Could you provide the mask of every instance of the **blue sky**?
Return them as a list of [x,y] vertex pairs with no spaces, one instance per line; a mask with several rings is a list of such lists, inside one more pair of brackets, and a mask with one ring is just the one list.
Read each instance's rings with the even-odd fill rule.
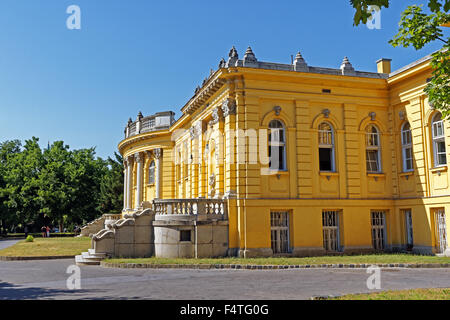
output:
[[[300,50],[309,65],[339,68],[344,56],[348,56],[356,70],[376,71],[375,61],[382,57],[393,59],[393,69],[397,69],[438,49],[440,44],[429,45],[421,51],[391,47],[388,42],[396,32],[401,12],[409,5],[423,1],[393,1],[391,8],[382,10],[382,30],[370,30],[365,26],[353,27],[353,10],[347,1],[326,0],[320,1],[287,0],[273,1],[262,0],[242,2],[205,0],[176,1],[124,0],[2,0],[0,4],[0,141],[11,139],[27,139],[37,135],[44,147],[48,141],[63,140],[73,148],[96,147],[98,156],[105,157],[112,155],[123,136],[124,127],[129,117],[135,119],[139,110],[145,115],[165,110],[173,110],[180,116],[179,110],[192,95],[194,90],[235,44],[241,57],[249,44],[259,60],[284,63],[290,63],[290,57]],[[81,8],[81,30],[66,29],[67,7],[74,4]]]

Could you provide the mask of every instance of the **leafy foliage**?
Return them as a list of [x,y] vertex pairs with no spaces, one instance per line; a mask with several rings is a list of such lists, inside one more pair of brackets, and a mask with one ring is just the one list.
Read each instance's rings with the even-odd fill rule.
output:
[[88,149],[72,150],[62,141],[55,142],[45,150],[41,150],[37,138],[33,137],[22,147],[20,141],[7,141],[0,144],[0,219],[2,228],[27,224],[44,225],[49,221],[54,225],[58,225],[61,229],[63,225],[80,224],[93,220],[101,214],[111,211],[117,212],[121,209],[123,196],[123,170],[120,156],[116,155],[117,160],[96,158],[94,148]]
[[[402,14],[399,24],[399,31],[389,43],[395,47],[400,46],[407,47],[412,46],[417,50],[421,49],[427,44],[435,41],[439,41],[443,43],[443,48],[432,55],[431,65],[433,70],[432,77],[424,90],[428,96],[430,105],[440,110],[445,117],[450,117],[450,38],[445,39],[442,27],[450,22],[450,0],[428,0],[429,13],[424,12],[423,5],[413,5],[408,7]],[[380,0],[376,1],[364,0],[351,0],[350,2],[355,9],[354,25],[359,25],[360,22],[366,23],[371,16],[368,10],[368,5],[376,5],[387,8],[389,7],[389,0]]]

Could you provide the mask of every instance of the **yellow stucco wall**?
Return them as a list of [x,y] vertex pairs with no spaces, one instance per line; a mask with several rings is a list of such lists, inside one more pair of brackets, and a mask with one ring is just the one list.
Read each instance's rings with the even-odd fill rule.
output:
[[[119,149],[125,158],[157,148],[164,149],[161,164],[161,199],[222,196],[232,191],[237,195],[228,200],[229,228],[229,247],[238,251],[259,253],[271,247],[270,211],[288,211],[290,219],[290,251],[298,255],[323,253],[322,210],[339,210],[341,214],[340,234],[342,247],[347,251],[370,250],[372,246],[370,214],[372,210],[384,210],[386,214],[387,247],[392,248],[402,247],[406,240],[405,222],[402,210],[412,209],[414,245],[421,252],[431,252],[436,245],[433,208],[445,208],[448,225],[450,208],[449,177],[446,166],[434,169],[430,120],[436,111],[430,108],[423,90],[431,73],[429,63],[425,61],[392,76],[388,79],[383,79],[246,68],[219,69],[212,78],[223,79],[224,84],[210,93],[193,112],[184,114],[169,130],[139,135],[126,139],[119,144]],[[268,165],[248,162],[255,154],[245,140],[234,137],[233,130],[267,129],[270,121],[276,119],[282,121],[286,130],[287,171],[265,174]],[[324,121],[332,125],[335,135],[335,172],[319,172],[318,125]],[[372,124],[380,130],[381,144],[381,173],[366,173],[366,127]],[[401,128],[406,120],[411,124],[414,171],[403,172]],[[229,115],[211,123],[214,109],[220,108],[226,98],[236,102],[236,113]],[[148,167],[152,157],[145,155],[143,201],[151,202],[155,196],[155,185],[148,185]],[[202,140],[192,139],[190,131],[200,121],[203,133],[209,130],[212,134]],[[450,150],[450,123],[445,121],[447,155]],[[199,164],[191,163],[191,155],[197,157],[198,150],[203,155]],[[215,174],[214,195],[208,178]],[[243,163],[233,163],[231,159],[247,158]],[[184,108],[196,103],[195,96]],[[331,91],[324,94],[323,88]],[[278,113],[274,106],[281,107]]]

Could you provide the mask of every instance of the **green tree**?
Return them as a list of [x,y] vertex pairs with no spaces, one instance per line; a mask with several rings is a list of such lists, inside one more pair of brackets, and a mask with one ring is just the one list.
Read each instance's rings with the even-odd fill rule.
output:
[[43,163],[43,159],[41,149],[38,143],[39,139],[34,137],[30,140],[26,140],[22,151],[17,153],[18,144],[7,152],[6,158],[7,160],[3,167],[3,177],[5,186],[2,190],[2,195],[4,198],[3,206],[8,207],[8,218],[11,220],[21,224],[31,223],[36,221],[40,208],[40,201],[38,193],[40,187],[39,174]]
[[107,213],[111,212],[118,213],[122,210],[123,206],[123,190],[124,178],[123,172],[124,168],[123,163],[123,159],[120,154],[115,153],[115,160],[108,156],[107,163],[107,169],[102,177],[100,186],[99,205],[98,210],[102,213]]
[[12,211],[8,204],[9,194],[6,188],[7,183],[6,179],[7,165],[9,162],[9,158],[13,156],[21,151],[21,142],[18,140],[11,141],[7,141],[0,143],[0,233],[5,232],[9,225],[13,225],[18,223],[13,209]]
[[[399,26],[399,31],[389,43],[395,47],[400,46],[407,47],[412,46],[417,50],[421,49],[427,44],[436,41],[442,42],[443,48],[432,55],[431,65],[433,70],[433,74],[431,79],[424,90],[428,95],[430,104],[441,111],[446,118],[450,115],[450,37],[444,38],[442,26],[450,22],[450,0],[428,0],[429,13],[424,12],[423,5],[417,5],[409,6],[402,14]],[[388,8],[390,0],[351,0],[350,2],[356,11],[354,17],[354,25],[358,25],[361,23],[366,23],[371,16],[369,6],[374,5],[384,8]]]

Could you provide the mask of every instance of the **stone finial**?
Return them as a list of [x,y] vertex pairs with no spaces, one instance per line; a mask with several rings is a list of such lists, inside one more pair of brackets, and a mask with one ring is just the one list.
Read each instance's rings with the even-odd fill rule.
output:
[[243,66],[246,67],[256,67],[258,66],[256,57],[252,50],[250,46],[246,50],[243,61]]
[[139,112],[137,116],[137,120],[140,121],[143,117],[142,112]]
[[219,63],[219,69],[227,67],[226,66],[226,62],[224,58],[222,58]]
[[355,70],[349,60],[348,57],[345,57],[342,63],[340,68],[341,70],[343,75],[353,75],[355,74]]
[[226,67],[231,67],[235,66],[235,65],[239,58],[238,55],[236,48],[233,46],[229,53],[229,58],[226,64]]
[[301,72],[307,72],[308,70],[308,66],[304,59],[303,58],[300,52],[298,52],[293,63],[294,69],[294,71]]
[[133,122],[131,118],[129,118],[128,122],[128,126],[130,126]]
[[197,86],[195,90],[195,94],[196,94],[201,90],[200,86]]

